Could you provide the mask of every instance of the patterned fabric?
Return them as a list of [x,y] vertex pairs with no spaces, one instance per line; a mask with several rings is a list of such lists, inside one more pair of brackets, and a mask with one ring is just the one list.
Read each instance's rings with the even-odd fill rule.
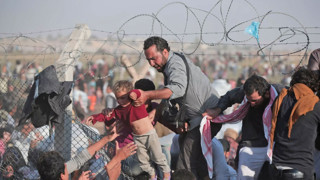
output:
[[[202,120],[200,125],[201,141],[201,146],[203,154],[207,161],[209,175],[211,179],[213,173],[212,162],[211,136],[210,120],[207,120],[206,115]],[[211,120],[211,122],[218,123],[222,123],[229,122],[227,123],[236,122],[242,120],[246,115],[249,109],[250,105],[250,104],[245,96],[239,108],[232,113],[227,115],[221,115]],[[269,136],[271,129],[272,109],[271,107],[275,99],[278,95],[277,91],[276,90],[272,85],[270,88],[270,100],[267,106],[264,111],[263,116],[263,122],[265,138],[268,140],[268,147],[270,147],[270,140]],[[272,155],[272,150],[273,149],[269,148],[267,154],[271,163]]]

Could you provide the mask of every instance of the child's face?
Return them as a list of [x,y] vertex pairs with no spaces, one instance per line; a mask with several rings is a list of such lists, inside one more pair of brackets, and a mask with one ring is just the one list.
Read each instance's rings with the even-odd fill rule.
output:
[[10,141],[11,137],[11,133],[5,131],[4,133],[3,131],[3,139],[4,143],[6,143]]
[[115,93],[116,98],[118,103],[119,103],[120,106],[124,107],[128,106],[131,102],[130,98],[129,97],[129,93],[126,91],[119,91]]

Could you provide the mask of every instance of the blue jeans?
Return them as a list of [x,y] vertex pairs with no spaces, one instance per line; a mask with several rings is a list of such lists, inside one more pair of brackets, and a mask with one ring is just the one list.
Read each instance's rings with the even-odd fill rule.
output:
[[121,168],[122,168],[122,172],[130,176],[136,176],[142,173],[144,171],[140,168],[140,164],[139,162],[136,154],[133,155],[122,161]]

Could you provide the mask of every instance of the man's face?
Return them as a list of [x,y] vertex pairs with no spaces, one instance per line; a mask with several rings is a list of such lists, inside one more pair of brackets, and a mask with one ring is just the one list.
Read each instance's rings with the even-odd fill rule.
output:
[[11,137],[11,133],[9,132],[5,132],[7,131],[3,132],[3,139],[4,143],[6,143],[10,141]]
[[257,91],[255,91],[250,95],[246,95],[247,98],[249,103],[250,103],[251,107],[255,107],[260,105],[264,102],[264,98],[262,96],[261,97]]
[[144,51],[145,53],[146,58],[151,66],[155,68],[158,72],[163,72],[164,67],[168,59],[169,53],[165,48],[162,52],[158,51],[157,50],[156,45],[153,45]]

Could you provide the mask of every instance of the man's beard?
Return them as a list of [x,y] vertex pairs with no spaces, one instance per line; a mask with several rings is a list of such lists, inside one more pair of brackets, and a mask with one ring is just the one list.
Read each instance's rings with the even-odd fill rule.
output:
[[165,66],[164,66],[159,69],[155,69],[159,72],[163,72],[165,68]]
[[261,104],[254,106],[254,108],[265,107],[269,104],[270,98],[267,98],[263,97],[263,102]]
[[164,70],[166,66],[167,61],[163,55],[162,56],[162,62],[165,62],[164,66],[163,64],[162,67],[159,69],[156,70],[159,72],[164,72]]

